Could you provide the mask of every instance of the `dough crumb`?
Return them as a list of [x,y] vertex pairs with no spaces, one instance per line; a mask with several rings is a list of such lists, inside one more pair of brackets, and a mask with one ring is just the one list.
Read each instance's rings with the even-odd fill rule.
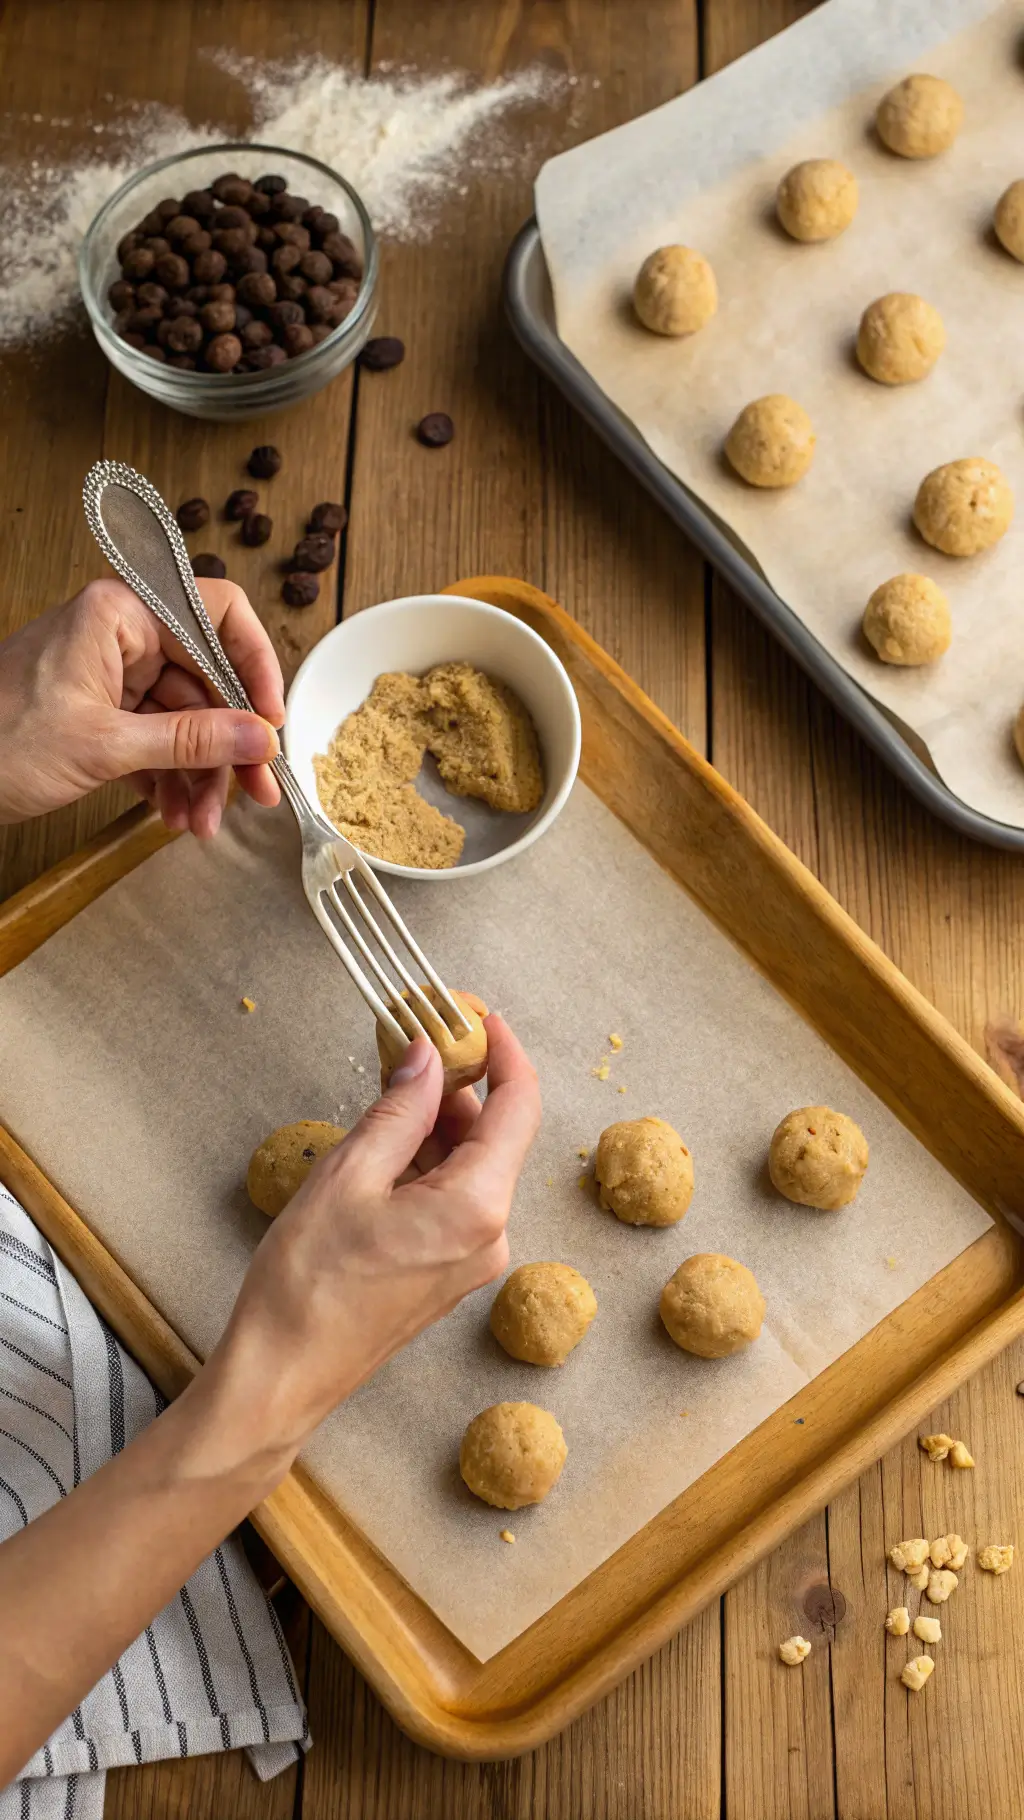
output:
[[776,196],[776,213],[781,226],[790,237],[800,242],[811,243],[834,239],[852,223],[858,204],[858,186],[854,174],[841,161],[830,159],[811,159],[799,163],[788,171],[780,181]]
[[1009,1571],[1013,1564],[1014,1556],[1014,1547],[1011,1543],[1004,1545],[987,1545],[978,1550],[977,1560],[979,1567],[992,1574],[999,1575]]
[[626,1086],[620,1084],[617,1088],[617,1092],[621,1095],[626,1094],[627,1090]]
[[955,1444],[953,1438],[943,1432],[919,1437],[919,1447],[927,1453],[930,1460],[934,1462],[943,1462],[947,1457],[951,1449]]
[[924,1591],[928,1585],[931,1571],[927,1563],[916,1570],[909,1571],[907,1577],[912,1587],[919,1591]]
[[934,1658],[922,1655],[907,1662],[901,1673],[901,1680],[904,1686],[913,1691],[921,1691],[934,1669]]
[[255,1011],[256,1007],[255,1001],[249,997],[245,996],[240,1001],[242,1009],[247,1013],[251,1013]]
[[926,1590],[926,1596],[932,1604],[945,1603],[959,1584],[957,1575],[948,1569],[933,1570],[928,1575]]
[[643,263],[634,282],[633,302],[636,315],[645,328],[660,335],[676,337],[695,333],[715,315],[718,304],[717,286],[713,270],[704,256],[694,249],[679,244],[657,248]]
[[899,1572],[909,1572],[919,1570],[928,1559],[930,1546],[927,1538],[916,1538],[898,1542],[889,1549],[889,1561]]
[[942,1639],[940,1620],[921,1615],[914,1619],[913,1628],[914,1635],[921,1641],[933,1645]]
[[934,1553],[937,1543],[932,1543],[932,1559],[934,1566],[945,1565],[958,1573],[965,1564],[969,1553],[969,1546],[960,1535],[952,1531],[943,1538],[939,1538],[938,1542],[944,1545],[949,1551],[944,1563],[936,1561]]
[[893,1270],[898,1267],[898,1259],[894,1256],[887,1256],[884,1260],[885,1267],[888,1269]]
[[577,1183],[578,1188],[582,1190],[587,1188],[590,1179],[587,1172],[584,1172],[579,1175]]
[[590,1151],[588,1147],[580,1145],[577,1150],[577,1156],[584,1162],[588,1161],[590,1156]]
[[622,1050],[623,1046],[623,1040],[621,1036],[614,1032],[609,1035],[608,1040],[611,1049],[616,1053]]
[[972,1469],[976,1463],[962,1440],[956,1440],[950,1451],[949,1460],[952,1467],[962,1470]]
[[782,1662],[789,1666],[795,1666],[801,1664],[811,1653],[811,1643],[799,1635],[795,1635],[780,1643],[778,1647],[778,1653]]
[[908,1634],[910,1629],[910,1619],[908,1610],[906,1606],[899,1606],[891,1609],[885,1620],[885,1630],[894,1636],[903,1636]]
[[940,78],[926,74],[911,74],[888,91],[879,105],[876,116],[876,127],[880,138],[889,149],[903,157],[913,159],[930,158],[949,148],[956,138],[963,121],[964,109],[962,99],[952,85]]
[[591,1070],[592,1075],[600,1081],[607,1081],[610,1075],[610,1063],[605,1057],[600,1064]]
[[500,1539],[507,1544],[514,1544],[516,1539],[513,1533],[506,1528],[500,1532]]

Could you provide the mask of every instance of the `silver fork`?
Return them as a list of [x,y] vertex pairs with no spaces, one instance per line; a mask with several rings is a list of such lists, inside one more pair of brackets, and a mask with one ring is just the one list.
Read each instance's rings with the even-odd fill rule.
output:
[[[313,913],[366,1003],[400,1049],[419,1035],[434,1041],[471,1030],[471,1025],[409,931],[366,860],[309,802],[283,753],[270,766],[298,822],[302,839],[302,883]],[[229,707],[252,711],[250,701],[221,644],[201,598],[178,524],[154,486],[128,465],[102,460],[89,471],[82,491],[88,525],[112,567],[169,630]],[[440,998],[441,1009],[434,1007],[393,945],[395,935]],[[367,902],[370,895],[391,928],[382,930]],[[396,986],[379,957],[392,968],[402,986]]]

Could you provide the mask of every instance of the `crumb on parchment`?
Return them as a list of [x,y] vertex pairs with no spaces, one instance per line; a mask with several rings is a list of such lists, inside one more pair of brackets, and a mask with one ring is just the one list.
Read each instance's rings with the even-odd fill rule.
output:
[[609,1044],[612,1050],[617,1053],[623,1049],[623,1040],[621,1036],[614,1032],[609,1034],[608,1039]]
[[245,1013],[250,1013],[254,1012],[256,1008],[256,1004],[254,1000],[247,996],[243,996],[240,1001],[241,1007]]
[[507,1544],[514,1544],[516,1539],[514,1535],[509,1529],[505,1528],[500,1533],[500,1539]]
[[610,1075],[610,1064],[608,1058],[604,1057],[599,1065],[591,1070],[592,1075],[596,1078],[602,1081],[607,1081]]
[[578,1186],[580,1189],[584,1189],[588,1187],[589,1177],[585,1171],[578,1176]]
[[620,1084],[617,1088],[617,1092],[621,1095],[626,1094],[627,1090],[626,1086]]

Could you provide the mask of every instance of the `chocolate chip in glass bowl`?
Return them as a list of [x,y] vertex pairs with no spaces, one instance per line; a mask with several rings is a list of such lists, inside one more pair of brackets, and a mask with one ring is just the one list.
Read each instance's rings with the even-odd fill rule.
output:
[[253,310],[265,308],[276,301],[276,287],[274,279],[269,272],[250,271],[241,277],[237,287],[237,297],[245,306]]
[[292,221],[299,222],[310,205],[307,199],[292,195],[285,190],[277,195],[275,199],[275,214],[278,221]]
[[215,199],[209,189],[189,191],[182,200],[182,212],[205,225],[212,219],[216,211]]
[[166,359],[165,351],[162,347],[156,344],[144,344],[139,350],[142,354],[159,363],[163,363]]
[[308,572],[296,572],[288,575],[284,580],[281,591],[283,600],[289,607],[298,608],[309,606],[315,602],[319,594],[319,582],[316,575]]
[[188,239],[191,235],[202,231],[201,224],[196,217],[183,213],[174,217],[167,222],[165,229],[165,233],[172,246],[176,246]]
[[251,371],[266,370],[285,363],[288,357],[284,349],[277,343],[272,341],[268,344],[257,348],[245,355],[242,363],[244,370]]
[[227,269],[227,260],[220,251],[212,247],[197,255],[192,265],[192,277],[196,285],[213,285],[222,280]]
[[281,344],[290,358],[294,358],[308,351],[314,344],[311,328],[305,323],[287,324],[281,333]]
[[272,342],[273,338],[272,331],[268,323],[258,319],[254,319],[244,325],[241,331],[241,338],[245,351],[249,353],[264,348]]
[[401,338],[390,336],[382,336],[369,339],[363,347],[360,358],[361,365],[371,371],[381,371],[388,370],[400,364],[405,358],[405,346]]
[[226,577],[226,566],[220,557],[212,553],[200,553],[191,557],[191,566],[194,574],[203,577],[222,579]]
[[323,321],[311,323],[310,332],[314,346],[327,339],[333,331],[333,325],[328,322]]
[[267,543],[272,533],[273,525],[270,516],[253,511],[242,520],[241,537],[243,543],[251,547],[257,547]]
[[440,411],[426,414],[416,427],[416,436],[423,445],[429,447],[440,447],[449,443],[454,435],[454,425],[450,416]]
[[306,535],[296,546],[291,561],[294,570],[315,573],[328,569],[334,559],[335,551],[334,538],[325,531],[317,531]]
[[197,353],[202,345],[204,337],[202,325],[195,316],[184,315],[170,319],[165,319],[157,325],[157,340],[161,346],[173,353]]
[[233,491],[225,502],[224,511],[225,518],[230,521],[241,521],[256,510],[258,503],[258,495],[253,489],[241,488]]
[[243,348],[240,340],[234,333],[224,333],[216,336],[208,344],[205,350],[206,365],[211,371],[224,374],[231,372],[243,355]]
[[187,260],[180,254],[167,252],[157,259],[153,269],[154,279],[169,292],[185,290],[192,283],[192,273]]
[[145,248],[153,253],[155,259],[171,252],[170,242],[162,235],[148,237],[144,244]]
[[304,320],[304,314],[301,305],[294,301],[282,300],[274,303],[267,308],[266,313],[267,319],[276,331],[281,331],[290,324],[301,324]]
[[165,198],[157,204],[154,212],[164,224],[179,215],[181,211],[181,201],[176,198]]
[[180,370],[195,371],[197,367],[197,361],[195,356],[190,354],[178,354],[174,353],[167,355],[166,365]]
[[253,187],[264,194],[272,197],[276,197],[287,191],[287,179],[282,176],[274,174],[267,174],[257,179]]
[[295,273],[278,276],[276,283],[278,297],[281,302],[296,303],[301,303],[304,299],[307,289],[306,281]]
[[333,276],[333,266],[328,256],[324,252],[308,251],[301,254],[298,264],[299,274],[311,285],[327,286]]
[[194,318],[198,317],[198,306],[186,295],[178,295],[169,299],[164,308],[164,314],[165,320],[172,320],[186,316]]
[[272,478],[281,470],[282,458],[279,450],[274,445],[259,445],[252,450],[247,462],[247,470],[254,478],[265,479]]
[[136,282],[146,279],[153,270],[156,263],[156,255],[145,246],[138,246],[128,253],[122,263],[123,274],[126,279]]
[[118,262],[122,264],[129,254],[142,245],[144,236],[137,230],[133,230],[121,237],[117,244],[116,251]]
[[284,276],[298,268],[303,258],[303,253],[298,247],[288,244],[282,244],[277,246],[270,259],[270,265],[275,275]]
[[132,307],[136,296],[135,287],[128,281],[124,279],[118,279],[111,284],[107,294],[109,303],[116,313]]
[[199,312],[199,319],[204,329],[213,336],[225,334],[234,330],[236,322],[236,306],[234,301],[217,301],[206,303]]
[[186,532],[196,531],[209,522],[210,514],[209,504],[204,498],[196,497],[185,501],[177,508],[176,517],[179,527]]
[[213,196],[222,203],[229,205],[244,205],[253,187],[248,180],[233,171],[219,176],[210,186]]
[[333,537],[340,533],[345,527],[348,517],[346,509],[341,503],[321,502],[313,508],[306,526],[307,533],[324,533]]

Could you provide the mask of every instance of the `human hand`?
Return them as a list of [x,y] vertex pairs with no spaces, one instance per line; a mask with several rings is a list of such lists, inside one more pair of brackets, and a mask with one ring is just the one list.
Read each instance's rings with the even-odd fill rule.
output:
[[267,1484],[277,1481],[312,1430],[333,1407],[422,1330],[449,1312],[466,1294],[498,1276],[508,1263],[506,1225],[517,1180],[540,1121],[540,1099],[534,1072],[517,1040],[499,1017],[487,1019],[490,1092],[482,1108],[471,1088],[442,1100],[443,1071],[437,1050],[422,1038],[410,1046],[387,1091],[342,1143],[318,1162],[303,1186],[266,1234],[253,1259],[225,1334],[205,1369],[219,1407],[243,1408],[238,1446],[267,1455]]
[[284,718],[282,677],[271,643],[241,588],[223,580],[198,582],[211,619],[255,709],[254,715],[212,704],[209,692],[183,648],[123,582],[113,579],[90,583],[67,604],[49,610],[0,645],[0,824],[59,808],[107,782],[126,777],[157,807],[168,827],[209,838],[219,826],[233,767],[243,790],[266,807],[279,801],[278,786],[266,763],[280,751],[275,731]]

